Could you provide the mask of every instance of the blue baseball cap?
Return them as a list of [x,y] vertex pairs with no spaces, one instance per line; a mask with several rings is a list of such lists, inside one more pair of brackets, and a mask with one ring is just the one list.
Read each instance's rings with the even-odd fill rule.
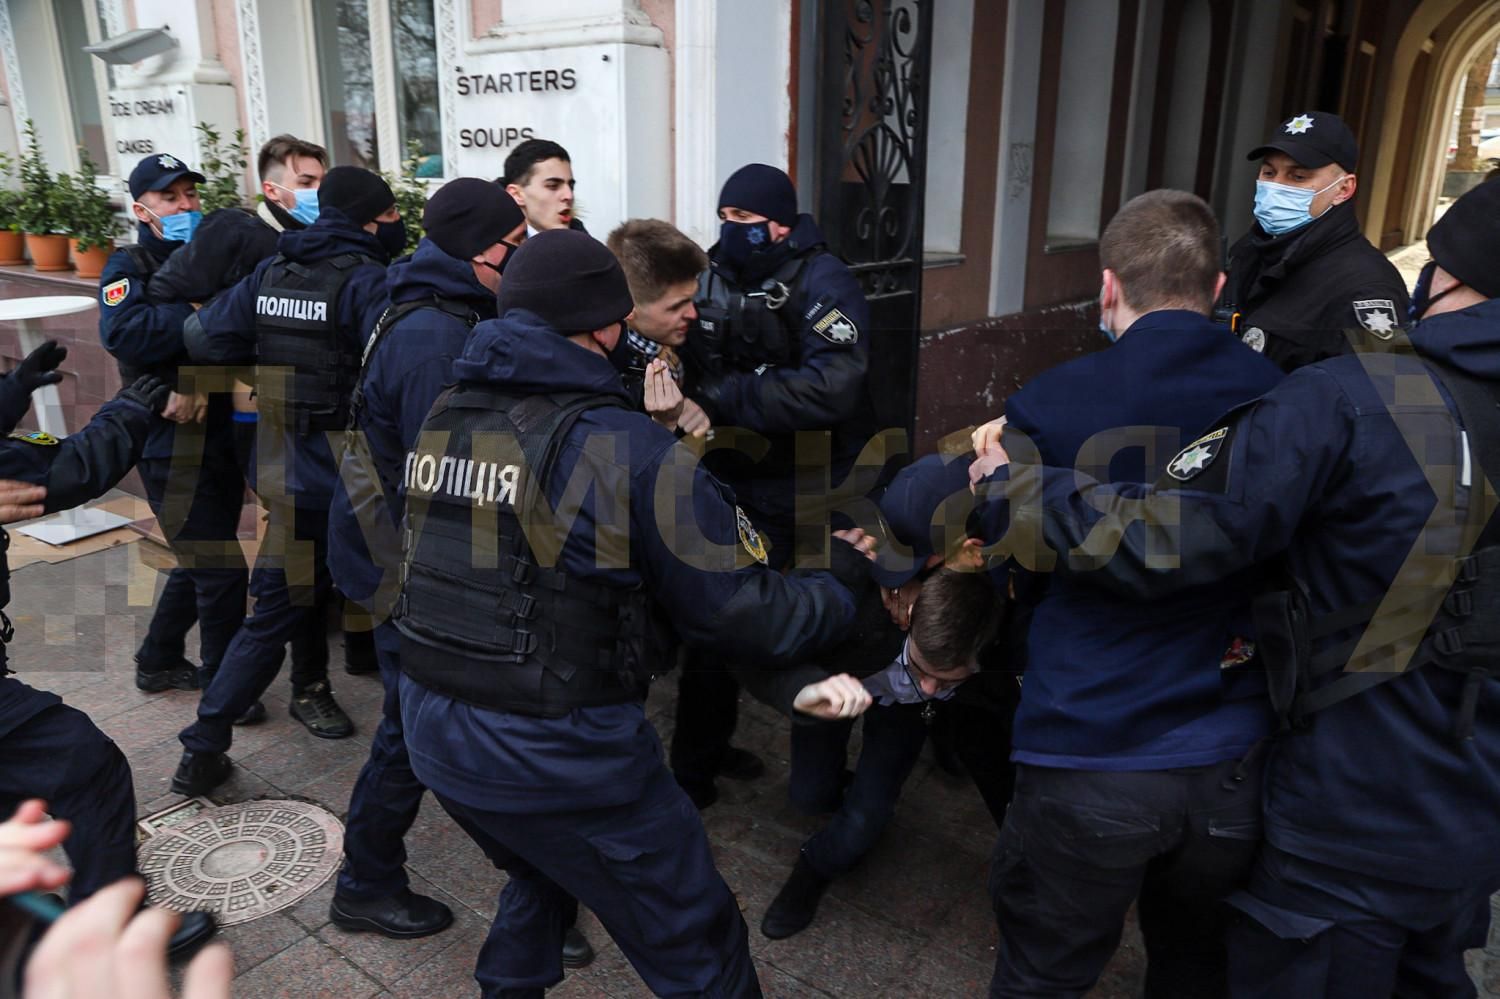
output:
[[188,167],[180,160],[169,154],[152,154],[140,160],[129,176],[128,185],[132,198],[137,200],[144,192],[164,190],[180,178],[187,177],[198,183],[206,182],[204,176]]
[[966,526],[975,501],[969,490],[968,469],[975,456],[971,452],[957,455],[927,455],[901,470],[890,483],[878,504],[888,535],[880,540],[871,574],[880,586],[898,588],[922,572],[930,556],[946,553],[968,536]]

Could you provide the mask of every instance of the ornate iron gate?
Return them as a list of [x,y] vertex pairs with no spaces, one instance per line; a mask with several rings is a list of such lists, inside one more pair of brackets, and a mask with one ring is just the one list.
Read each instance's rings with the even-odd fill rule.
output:
[[925,176],[931,48],[932,0],[823,0],[819,32],[822,39],[816,125],[819,218],[832,250],[849,262],[871,305],[872,344],[869,382],[880,426],[912,429],[915,400],[918,331],[920,326]]

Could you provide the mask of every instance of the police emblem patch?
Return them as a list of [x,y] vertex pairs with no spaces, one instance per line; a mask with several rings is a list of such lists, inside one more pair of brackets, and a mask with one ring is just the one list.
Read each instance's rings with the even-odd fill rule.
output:
[[839,309],[834,309],[812,326],[814,331],[834,344],[843,345],[852,345],[858,342],[858,329]]
[[22,441],[42,446],[57,446],[60,442],[58,438],[44,431],[23,432],[17,431],[8,435],[10,439]]
[[1228,428],[1224,426],[1198,439],[1179,452],[1167,466],[1167,472],[1171,477],[1180,481],[1186,481],[1196,476],[1208,467],[1218,455],[1224,439],[1228,433]]
[[1251,327],[1242,335],[1242,342],[1249,347],[1259,353],[1263,353],[1266,345],[1266,336],[1263,330],[1257,327]]
[[768,555],[765,543],[756,530],[748,517],[740,507],[735,507],[737,529],[742,546],[755,560],[763,565],[768,565]]
[[1255,655],[1255,644],[1242,637],[1236,636],[1222,656],[1220,665],[1220,669],[1230,669],[1244,664],[1250,661]]
[[1301,114],[1291,119],[1285,124],[1285,133],[1299,135],[1311,130],[1314,124],[1314,120],[1308,114]]
[[157,161],[160,168],[169,170],[177,169],[182,165],[175,158],[170,155],[161,155]]
[[122,278],[102,288],[101,293],[104,304],[110,307],[118,306],[129,295],[129,278]]
[[1382,340],[1391,340],[1399,323],[1395,303],[1390,300],[1363,300],[1353,302],[1352,305],[1357,319],[1363,328]]

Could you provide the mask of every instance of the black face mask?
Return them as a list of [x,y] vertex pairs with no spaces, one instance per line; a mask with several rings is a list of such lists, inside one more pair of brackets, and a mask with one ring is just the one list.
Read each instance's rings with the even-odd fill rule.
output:
[[404,252],[407,240],[407,234],[404,220],[398,219],[392,222],[377,222],[376,239],[391,258],[396,258]]
[[1431,282],[1437,266],[1437,261],[1431,261],[1421,270],[1411,296],[1409,314],[1412,323],[1418,322],[1434,303],[1461,287],[1462,283],[1456,284],[1434,296],[1430,294]]
[[768,221],[749,223],[726,221],[722,223],[717,256],[717,261],[731,272],[737,274],[743,272],[753,258],[769,251],[773,245]]
[[619,324],[619,333],[616,343],[607,355],[612,366],[622,375],[631,369],[632,352],[626,330],[626,323],[622,320]]
[[491,269],[498,275],[502,275],[519,246],[503,240],[499,242],[508,248],[506,254],[499,264],[495,264],[482,258],[476,262]]

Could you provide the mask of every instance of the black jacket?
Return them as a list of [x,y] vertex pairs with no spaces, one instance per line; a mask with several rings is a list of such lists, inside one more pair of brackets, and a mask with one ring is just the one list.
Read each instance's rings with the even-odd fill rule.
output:
[[152,277],[149,294],[155,302],[206,302],[249,275],[259,263],[275,254],[280,232],[305,227],[276,209],[270,213],[277,226],[266,220],[266,211],[252,212],[239,208],[225,208],[213,212],[205,217],[192,241],[184,245],[165,262]]
[[1246,343],[1265,354],[1288,372],[1318,360],[1353,352],[1361,338],[1367,347],[1389,339],[1392,328],[1406,324],[1410,298],[1398,270],[1361,233],[1350,202],[1333,207],[1309,225],[1279,237],[1268,236],[1257,224],[1230,249],[1227,282],[1220,302],[1241,312],[1239,331]]

